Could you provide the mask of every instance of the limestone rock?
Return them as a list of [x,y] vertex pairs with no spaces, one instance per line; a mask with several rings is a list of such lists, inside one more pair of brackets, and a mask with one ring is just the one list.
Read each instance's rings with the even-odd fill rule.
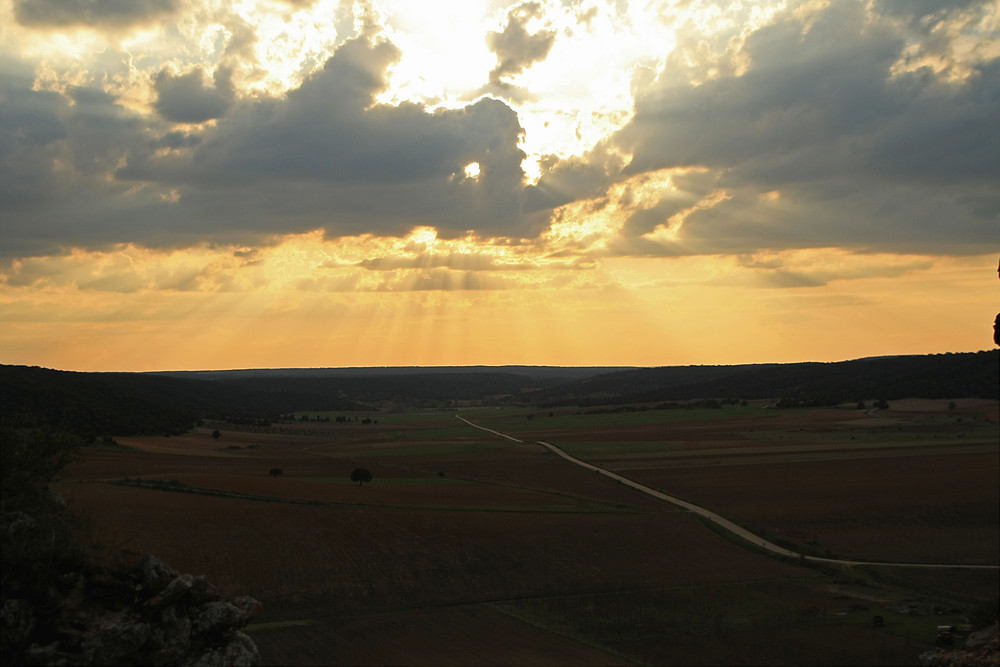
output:
[[259,663],[259,652],[252,639],[244,633],[238,632],[230,643],[223,648],[205,652],[192,664],[196,667],[251,667]]
[[62,577],[58,616],[41,627],[38,613],[25,601],[14,599],[5,600],[2,611],[4,642],[23,647],[14,662],[39,665],[204,665],[209,667],[257,665],[259,658],[257,646],[241,629],[263,610],[258,600],[244,596],[224,600],[204,577],[179,573],[161,560],[147,555],[134,570],[115,572],[98,569],[70,573]]
[[140,569],[142,577],[142,584],[146,591],[154,595],[160,592],[172,581],[181,574],[161,560],[150,554],[145,554],[140,564]]
[[919,655],[918,660],[923,667],[996,667],[1000,662],[1000,626],[995,622],[993,625],[970,634],[961,649],[951,650],[937,648]]

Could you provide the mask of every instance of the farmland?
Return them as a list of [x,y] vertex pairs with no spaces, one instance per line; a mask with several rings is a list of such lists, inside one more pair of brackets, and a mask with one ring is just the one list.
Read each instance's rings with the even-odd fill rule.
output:
[[[578,458],[710,509],[770,539],[807,553],[864,560],[994,565],[999,561],[997,401],[901,401],[881,411],[830,408],[775,410],[757,402],[714,409],[475,408],[460,413],[472,422],[516,436],[522,443],[494,436],[455,419],[455,410],[305,414],[310,418],[259,427],[210,422],[184,435],[117,437],[117,445],[95,448],[69,469],[57,488],[108,552],[154,553],[182,571],[204,574],[227,593],[252,595],[264,602],[265,616],[249,629],[268,664],[912,664],[932,644],[936,624],[955,622],[997,597],[997,570],[895,570],[885,567],[819,567],[768,556],[706,525],[689,513],[560,459],[534,442],[550,441]],[[348,476],[358,466],[373,472],[371,484],[354,484]],[[884,616],[885,628],[872,628],[872,615]]]

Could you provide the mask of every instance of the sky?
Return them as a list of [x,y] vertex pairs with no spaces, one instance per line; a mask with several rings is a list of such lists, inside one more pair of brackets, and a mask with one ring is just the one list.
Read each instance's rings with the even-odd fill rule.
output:
[[489,1],[171,0],[0,0],[0,363],[89,371],[504,364],[648,366],[844,360],[879,355],[963,352],[992,348],[992,325],[1000,300],[1000,0],[852,0],[783,2],[577,0]]

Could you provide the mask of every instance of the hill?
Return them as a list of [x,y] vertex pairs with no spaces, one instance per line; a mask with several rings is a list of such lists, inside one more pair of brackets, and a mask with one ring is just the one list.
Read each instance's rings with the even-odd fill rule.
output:
[[972,353],[878,357],[831,363],[807,363],[719,366],[696,366],[637,369],[598,376],[536,393],[532,400],[540,406],[578,404],[582,405],[635,403],[708,398],[784,399],[786,405],[832,405],[850,401],[889,400],[906,397],[939,398],[970,397],[1000,399],[1000,350]]
[[296,410],[376,410],[387,402],[414,406],[447,405],[453,401],[481,401],[497,396],[509,396],[525,390],[584,377],[589,371],[551,368],[522,375],[489,368],[472,372],[462,369],[408,369],[393,373],[382,369],[295,369],[256,371],[216,371],[167,374],[159,373],[81,373],[35,367],[0,365],[0,417],[6,429],[46,427],[75,432],[89,439],[104,435],[167,434],[185,432],[203,418],[236,418],[271,419]]
[[785,406],[838,404],[849,401],[888,400],[905,397],[945,398],[998,398],[1000,351],[972,353],[872,358],[846,362],[644,368],[572,368],[532,366],[416,368],[276,369],[158,373],[83,373],[22,366],[0,366],[0,418],[6,428],[49,427],[77,432],[85,436],[176,433],[186,431],[203,418],[235,418],[272,419],[292,411],[377,410],[388,405],[419,407],[446,407],[459,403],[519,402],[542,406],[643,403],[711,398],[780,399]]

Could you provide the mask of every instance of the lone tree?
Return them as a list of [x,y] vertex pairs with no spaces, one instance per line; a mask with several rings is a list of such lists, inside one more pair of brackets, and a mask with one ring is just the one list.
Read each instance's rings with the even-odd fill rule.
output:
[[219,439],[221,436],[221,432],[217,429],[216,429],[211,434],[214,439]]
[[283,470],[280,468],[275,467],[270,470],[269,473],[271,476],[276,477],[280,476],[283,474]]
[[362,468],[356,468],[351,474],[350,478],[352,482],[358,482],[360,486],[367,482],[371,482],[372,478],[372,474],[369,470]]

